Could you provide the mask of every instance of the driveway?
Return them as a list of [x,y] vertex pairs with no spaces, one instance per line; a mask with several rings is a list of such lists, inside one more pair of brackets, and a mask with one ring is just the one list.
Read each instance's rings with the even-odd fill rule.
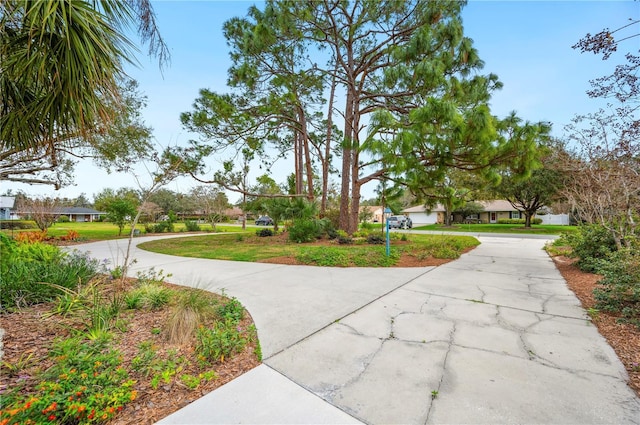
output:
[[[444,423],[640,423],[640,401],[626,385],[627,373],[609,345],[600,335],[542,248],[546,240],[480,236],[481,245],[456,261],[436,268],[325,268],[191,259],[150,253],[135,248],[132,256],[138,260],[132,271],[154,267],[172,275],[170,281],[236,296],[249,311],[257,325],[265,363],[161,421],[161,423],[401,423],[405,424]],[[97,258],[122,258],[116,241],[80,245]]]

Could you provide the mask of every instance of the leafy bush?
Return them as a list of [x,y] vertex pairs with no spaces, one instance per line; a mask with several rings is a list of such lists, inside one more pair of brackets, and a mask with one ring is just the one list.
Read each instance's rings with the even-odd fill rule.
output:
[[386,241],[384,236],[378,233],[372,233],[367,236],[367,243],[372,244],[385,244]]
[[102,341],[83,341],[78,337],[56,342],[49,353],[58,360],[37,378],[37,383],[34,390],[26,392],[21,388],[17,387],[3,395],[3,408],[0,414],[0,423],[103,423],[114,417],[128,403],[136,399],[137,393],[133,388],[135,381],[129,379],[126,371],[121,365],[121,356],[119,352],[107,349]]
[[596,302],[596,308],[605,311],[618,312],[622,314],[623,320],[631,322],[640,328],[640,250],[624,249],[608,255],[606,259],[599,261],[597,272],[603,276],[594,290],[594,295]]
[[70,220],[69,216],[65,215],[62,215],[58,217],[57,222],[61,223],[65,223],[70,222]]
[[577,264],[580,269],[587,272],[596,272],[599,266],[600,261],[607,258],[610,254],[616,250],[615,242],[610,232],[602,226],[596,225],[579,226],[577,231],[562,237],[573,249],[573,255],[579,257]]
[[[524,225],[526,223],[525,219],[499,219],[497,224],[520,224]],[[542,223],[542,219],[538,218],[534,218],[531,220],[531,224],[540,224]]]
[[29,220],[0,220],[0,229],[11,230],[37,229],[37,225],[35,221]]
[[322,236],[324,228],[324,222],[321,220],[310,219],[308,220],[298,220],[294,222],[292,226],[288,227],[289,238],[292,242],[301,243],[305,243],[310,242]]
[[196,221],[187,220],[185,221],[184,222],[186,230],[186,231],[190,232],[194,232],[202,230],[201,229],[199,225],[198,225]]
[[[77,251],[68,254],[63,252],[57,247],[41,243],[25,244],[19,244],[0,233],[0,301],[2,310],[8,310],[51,300],[62,293],[55,285],[66,288],[74,288],[78,285],[88,282],[99,271],[99,262]],[[53,285],[42,285],[43,281]]]
[[270,237],[274,235],[274,233],[272,229],[268,228],[264,228],[262,229],[256,230],[256,235],[259,237]]
[[196,351],[203,360],[210,362],[224,361],[224,359],[242,351],[247,342],[236,322],[232,320],[228,320],[223,322],[216,322],[212,329],[201,327],[197,329],[197,340]]
[[338,234],[337,239],[338,243],[342,245],[347,244],[352,244],[353,240],[346,232],[342,230],[338,230],[337,233]]
[[240,302],[234,297],[225,304],[219,307],[217,311],[218,316],[223,319],[227,321],[239,322],[243,318],[244,314],[244,309]]

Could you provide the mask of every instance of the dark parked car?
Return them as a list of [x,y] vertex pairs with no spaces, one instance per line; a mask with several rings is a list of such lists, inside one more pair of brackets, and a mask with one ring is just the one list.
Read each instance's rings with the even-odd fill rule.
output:
[[397,216],[391,216],[388,218],[388,222],[389,228],[408,229],[412,228],[412,220],[405,216],[399,215]]
[[261,216],[255,221],[255,225],[262,226],[269,226],[274,225],[274,223],[272,219],[268,216]]

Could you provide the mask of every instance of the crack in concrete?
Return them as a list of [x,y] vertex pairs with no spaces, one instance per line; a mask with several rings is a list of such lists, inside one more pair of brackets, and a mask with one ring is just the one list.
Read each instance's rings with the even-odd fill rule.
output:
[[456,324],[454,320],[453,327],[449,334],[449,338],[448,345],[443,362],[442,370],[438,384],[436,389],[431,391],[431,399],[424,424],[426,425],[429,421],[434,405],[443,383],[445,375],[447,371],[447,363],[451,350],[454,345],[454,337],[456,330]]
[[[546,313],[539,311],[528,309],[487,302],[482,303],[488,305],[519,311],[527,312],[535,314],[544,314],[553,317],[564,318],[566,319],[583,321],[586,318],[582,317],[569,316],[558,314]],[[435,293],[429,292],[413,289],[409,289],[405,288],[405,290],[422,294],[429,295],[435,297],[457,300],[469,302],[475,302],[469,299],[460,297],[444,295]]]

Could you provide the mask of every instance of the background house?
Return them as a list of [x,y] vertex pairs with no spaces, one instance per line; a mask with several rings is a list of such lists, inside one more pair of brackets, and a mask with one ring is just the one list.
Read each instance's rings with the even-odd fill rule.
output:
[[359,217],[367,216],[365,221],[375,223],[383,223],[384,219],[383,206],[359,206]]
[[444,208],[439,204],[429,212],[427,210],[423,205],[411,207],[403,210],[402,211],[403,214],[408,216],[412,221],[414,227],[416,226],[440,223],[444,222]]
[[100,217],[107,214],[106,212],[101,212],[94,209],[82,207],[65,207],[60,209],[60,215],[68,216],[70,221],[79,222],[89,222],[98,221]]
[[0,196],[0,220],[7,220],[16,218],[12,216],[12,211],[14,207],[15,201],[15,197],[4,196]]
[[[507,200],[495,200],[491,201],[475,201],[484,206],[484,211],[480,213],[468,217],[464,217],[460,214],[454,214],[453,223],[461,223],[467,220],[472,220],[483,223],[497,223],[502,219],[519,219],[524,218],[523,214],[512,206]],[[439,223],[444,223],[445,208],[439,204],[428,211],[423,205],[411,207],[403,210],[402,213],[408,216],[412,219],[414,226],[425,225]],[[546,214],[535,217],[543,219],[543,224],[558,224],[569,225],[569,217],[565,214]]]

